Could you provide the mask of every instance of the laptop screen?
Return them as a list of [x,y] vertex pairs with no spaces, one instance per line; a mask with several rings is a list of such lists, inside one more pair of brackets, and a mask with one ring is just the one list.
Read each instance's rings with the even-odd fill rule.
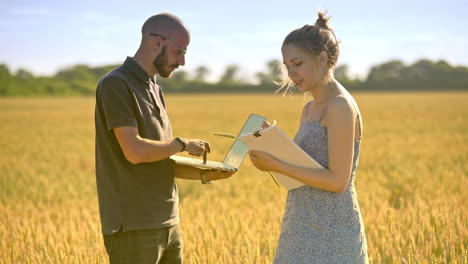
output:
[[244,143],[238,139],[239,136],[244,134],[249,133],[256,131],[260,129],[262,124],[267,118],[253,114],[251,114],[244,125],[234,142],[226,156],[223,163],[227,164],[235,168],[239,168],[240,165],[244,159],[246,155],[248,150],[248,146]]

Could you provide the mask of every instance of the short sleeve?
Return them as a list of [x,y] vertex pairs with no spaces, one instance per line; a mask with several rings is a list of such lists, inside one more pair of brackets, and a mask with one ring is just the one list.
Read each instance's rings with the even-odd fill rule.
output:
[[137,123],[133,109],[132,95],[124,81],[120,78],[116,77],[107,77],[101,81],[101,84],[98,91],[98,102],[100,102],[101,107],[108,130],[112,130],[113,128],[125,126],[137,127]]

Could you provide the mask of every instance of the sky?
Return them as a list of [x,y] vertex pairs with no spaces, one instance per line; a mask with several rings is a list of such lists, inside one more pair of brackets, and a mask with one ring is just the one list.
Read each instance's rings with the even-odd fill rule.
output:
[[227,65],[237,64],[242,68],[240,77],[251,81],[257,71],[266,71],[266,62],[272,59],[282,60],[280,50],[283,39],[289,32],[306,24],[314,24],[317,17],[316,12],[320,9],[327,9],[331,18],[330,23],[340,42],[341,54],[337,64],[348,64],[352,76],[364,77],[371,66],[397,58],[408,64],[422,58],[437,60],[443,59],[454,65],[468,65],[468,1],[441,0],[413,1],[409,0],[373,1],[282,0],[258,1],[250,0],[222,1],[207,0],[139,1],[82,0],[78,1],[56,0],[0,0],[0,64],[6,64],[13,73],[21,67],[39,75],[52,75],[58,70],[78,64],[97,66],[122,63],[127,56],[134,56],[141,39],[141,26],[148,17],[161,12],[169,12],[181,18],[190,29],[191,40],[183,69],[190,71],[203,64],[211,70],[210,79],[214,80],[220,76]]

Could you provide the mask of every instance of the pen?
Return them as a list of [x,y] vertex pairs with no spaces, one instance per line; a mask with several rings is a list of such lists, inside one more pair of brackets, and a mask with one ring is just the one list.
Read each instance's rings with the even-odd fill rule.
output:
[[209,154],[211,151],[209,143],[205,142],[204,141],[205,150],[204,148],[203,157],[203,164],[206,164],[208,152]]

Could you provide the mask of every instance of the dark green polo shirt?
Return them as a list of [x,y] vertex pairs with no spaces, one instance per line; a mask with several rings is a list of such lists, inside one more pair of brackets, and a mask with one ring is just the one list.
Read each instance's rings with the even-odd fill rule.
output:
[[167,115],[163,93],[159,86],[155,82],[155,78],[148,75],[133,59],[128,57],[123,65],[109,73],[100,80],[96,93],[95,121],[96,137],[96,177],[101,221],[103,234],[112,234],[122,227],[124,231],[140,229],[153,229],[175,225],[179,222],[178,209],[178,196],[177,187],[174,181],[171,161],[167,159],[150,163],[132,164],[126,159],[114,133],[113,128],[125,126],[137,127],[140,137],[153,140],[172,140],[172,129]]

